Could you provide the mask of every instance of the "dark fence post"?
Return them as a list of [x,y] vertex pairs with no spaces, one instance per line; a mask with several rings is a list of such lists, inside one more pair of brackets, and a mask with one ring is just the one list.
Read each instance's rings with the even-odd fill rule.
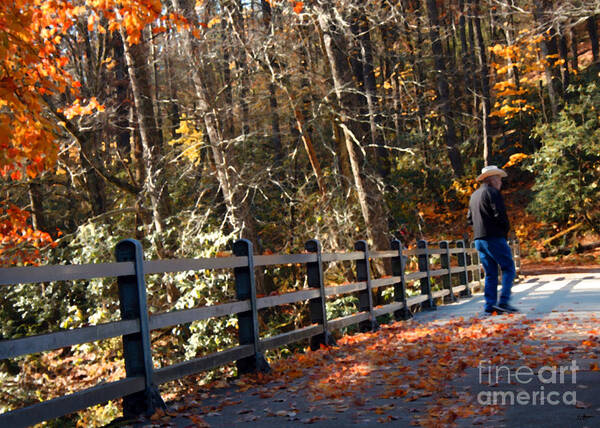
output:
[[239,239],[233,245],[233,252],[235,256],[247,257],[247,266],[239,267],[234,268],[236,295],[237,300],[250,300],[251,307],[250,311],[243,312],[238,314],[238,333],[240,345],[252,344],[254,348],[254,355],[236,361],[236,365],[238,369],[238,374],[242,374],[257,371],[266,372],[270,370],[268,363],[260,351],[259,346],[259,332],[257,302],[253,254],[253,247],[251,241],[244,239]]
[[460,283],[461,285],[465,285],[465,291],[461,292],[461,296],[466,297],[471,297],[472,293],[468,283],[467,268],[467,263],[465,243],[464,240],[457,240],[456,243],[456,248],[462,249],[463,252],[457,253],[458,262],[458,266],[464,267],[464,271],[459,273]]
[[394,316],[396,320],[405,320],[411,318],[412,314],[409,307],[407,306],[406,293],[406,283],[405,278],[406,256],[403,255],[403,247],[401,241],[397,240],[393,240],[391,243],[391,249],[394,251],[398,251],[398,255],[391,258],[392,274],[396,277],[400,277],[400,282],[394,283],[394,301],[403,303],[404,307],[400,310],[394,312]]
[[450,249],[449,242],[446,240],[440,241],[439,246],[441,249],[445,250],[445,253],[441,254],[440,258],[441,260],[441,265],[442,269],[448,269],[448,274],[442,278],[444,288],[447,288],[449,291],[449,301],[455,302],[457,299],[453,291],[452,282]]
[[323,327],[323,333],[310,338],[310,346],[311,350],[315,350],[319,349],[321,344],[328,346],[336,346],[335,340],[328,331],[326,305],[326,299],[323,275],[322,254],[322,248],[320,243],[317,239],[313,239],[306,242],[305,248],[308,252],[315,253],[317,258],[317,262],[309,262],[306,267],[307,271],[307,283],[309,287],[318,288],[320,291],[320,296],[309,300],[309,310],[311,323],[321,324]]
[[123,397],[123,413],[125,418],[136,417],[144,414],[151,415],[158,407],[166,408],[158,390],[153,380],[153,368],[145,282],[143,264],[143,250],[139,241],[131,239],[121,240],[116,246],[115,253],[117,262],[133,261],[135,266],[135,275],[125,276],[119,276],[117,280],[118,284],[121,316],[123,320],[139,319],[141,332],[123,335],[122,339],[126,373],[126,377],[132,377],[145,376],[145,390]]
[[469,251],[468,250],[470,249],[471,245],[470,241],[468,238],[464,238],[465,246],[465,253],[466,267],[465,272],[467,280],[467,284],[471,284],[473,280],[473,275],[474,275],[470,269],[472,265],[472,257]]
[[355,242],[355,250],[364,252],[364,256],[363,259],[356,260],[356,275],[359,282],[366,281],[366,289],[359,291],[359,311],[369,311],[369,319],[360,323],[358,328],[362,331],[373,331],[378,329],[378,324],[373,313],[373,298],[371,284],[371,279],[369,257],[369,250],[367,242],[362,240]]
[[421,291],[422,295],[428,295],[428,300],[423,302],[422,302],[421,306],[423,309],[434,310],[437,308],[433,299],[432,292],[430,271],[429,254],[427,245],[427,241],[423,240],[419,240],[417,243],[417,249],[424,250],[424,254],[418,254],[418,260],[419,272],[426,272],[426,277],[420,279]]

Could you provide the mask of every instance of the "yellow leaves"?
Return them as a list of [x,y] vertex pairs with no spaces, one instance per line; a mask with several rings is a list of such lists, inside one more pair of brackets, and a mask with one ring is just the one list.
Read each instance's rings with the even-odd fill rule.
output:
[[109,70],[113,69],[116,65],[116,61],[111,57],[107,57],[100,63],[104,65],[105,65],[107,70]]
[[[544,39],[544,35],[539,35],[535,37],[519,37],[513,45],[496,44],[488,49],[495,55],[495,61],[490,62],[497,76],[502,79],[494,87],[498,101],[491,116],[504,119],[505,123],[519,114],[532,114],[536,109],[523,98],[537,89],[537,79],[528,79],[528,75],[535,75],[544,69],[545,65],[551,64],[556,67],[565,64],[563,60],[556,54],[539,59],[539,43]],[[520,77],[519,81],[520,87],[516,87],[516,77],[511,74],[514,69]]]
[[[400,85],[404,85],[406,80],[410,78],[413,73],[413,68],[409,65],[405,65],[398,63],[393,67],[394,71],[389,76],[383,83],[383,88],[389,90],[394,88],[394,82],[396,82]],[[376,71],[376,76],[379,76],[381,72],[381,68],[377,66]],[[431,91],[432,100],[435,99],[435,93]]]
[[[492,47],[487,48],[494,54],[499,57],[506,59],[513,59],[517,58],[521,51],[520,47],[516,45],[509,45],[497,44]],[[492,63],[493,67],[498,64]]]
[[533,106],[526,104],[526,100],[520,99],[510,101],[517,105],[503,104],[499,109],[495,110],[490,113],[490,117],[497,117],[504,118],[507,120],[512,118],[519,113],[527,113],[535,111],[535,109]]
[[500,66],[496,69],[496,73],[499,75],[506,74],[508,72],[509,68],[508,64],[507,66]]
[[108,31],[113,32],[118,30],[120,23],[116,21],[113,21],[109,23],[108,27]]
[[71,119],[76,116],[80,116],[93,114],[94,111],[101,112],[105,110],[104,106],[98,103],[97,99],[93,96],[89,101],[87,105],[81,105],[81,101],[77,98],[71,106],[64,110],[64,114],[67,119]]
[[528,93],[525,89],[521,89],[517,90],[510,88],[506,89],[498,92],[497,95],[499,97],[507,97],[511,96],[524,95]]
[[182,137],[167,142],[170,146],[180,146],[182,149],[181,156],[187,159],[191,162],[196,165],[200,162],[200,152],[203,142],[203,135],[202,131],[195,128],[195,125],[192,120],[187,119],[187,115],[183,114],[180,120],[180,125],[175,132]]
[[504,50],[505,46],[500,44],[497,44],[492,47],[487,48],[493,53],[496,55],[502,55],[502,54]]
[[451,187],[457,195],[459,200],[466,206],[471,195],[478,185],[475,178],[462,178],[453,180]]
[[302,2],[294,2],[294,7],[293,9],[295,13],[299,14],[303,11],[304,3]]
[[141,30],[144,28],[145,24],[141,18],[135,14],[129,13],[124,16],[122,23],[127,35],[127,43],[133,45],[138,44],[141,39]]
[[517,165],[525,159],[529,157],[527,154],[521,153],[518,153],[511,155],[508,162],[502,168],[506,168]]
[[220,23],[221,22],[221,18],[217,16],[217,17],[212,18],[206,25],[208,28],[211,28],[216,25]]
[[98,18],[95,14],[90,14],[87,21],[87,28],[89,32],[90,32],[94,31],[96,20],[97,22]]

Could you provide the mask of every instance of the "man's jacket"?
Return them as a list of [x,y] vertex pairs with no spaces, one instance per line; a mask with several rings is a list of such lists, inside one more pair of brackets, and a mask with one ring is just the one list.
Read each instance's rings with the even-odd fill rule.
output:
[[510,226],[503,199],[499,191],[490,185],[484,183],[471,195],[467,217],[468,223],[473,226],[474,239],[501,237],[507,238],[508,233]]

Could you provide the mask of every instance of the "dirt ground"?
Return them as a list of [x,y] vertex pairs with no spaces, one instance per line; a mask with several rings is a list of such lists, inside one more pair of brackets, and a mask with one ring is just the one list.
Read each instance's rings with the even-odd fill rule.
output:
[[540,260],[532,260],[524,259],[521,266],[521,271],[522,275],[537,275],[557,273],[591,273],[600,272],[600,249],[585,255],[576,255],[560,258],[554,257],[550,257]]

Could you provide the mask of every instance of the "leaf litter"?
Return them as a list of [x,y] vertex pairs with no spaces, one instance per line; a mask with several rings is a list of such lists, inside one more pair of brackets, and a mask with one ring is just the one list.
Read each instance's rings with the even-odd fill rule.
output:
[[[250,394],[273,403],[286,404],[289,397],[300,394],[315,405],[300,411],[294,403],[289,409],[271,410],[266,406],[262,415],[246,407],[237,410],[238,415],[246,416],[245,422],[255,421],[260,424],[261,417],[273,417],[308,424],[316,423],[352,411],[355,424],[373,420],[385,425],[409,416],[411,425],[432,427],[453,426],[460,420],[470,420],[472,425],[485,425],[502,412],[501,406],[479,405],[468,387],[457,390],[452,388],[452,382],[478,366],[483,359],[495,364],[515,366],[526,362],[529,367],[558,366],[570,359],[585,357],[597,359],[587,367],[598,371],[597,353],[600,343],[596,335],[598,320],[595,316],[581,317],[574,313],[565,318],[556,313],[544,318],[527,318],[522,313],[482,318],[457,317],[443,322],[411,320],[384,325],[378,332],[361,333],[340,338],[337,347],[325,347],[272,362],[272,372],[247,375],[229,384],[236,387],[239,395]],[[207,416],[221,415],[226,407],[239,405],[242,401],[227,397],[211,408],[196,404],[196,413]],[[179,407],[176,413],[193,410],[191,403],[201,403],[207,394],[205,389],[194,397],[187,397],[189,405],[183,409]],[[560,338],[565,331],[576,332],[584,339]],[[165,414],[153,419],[169,426],[171,416]],[[589,409],[588,403],[578,402],[576,408]],[[419,403],[418,407],[408,407],[409,403]]]

